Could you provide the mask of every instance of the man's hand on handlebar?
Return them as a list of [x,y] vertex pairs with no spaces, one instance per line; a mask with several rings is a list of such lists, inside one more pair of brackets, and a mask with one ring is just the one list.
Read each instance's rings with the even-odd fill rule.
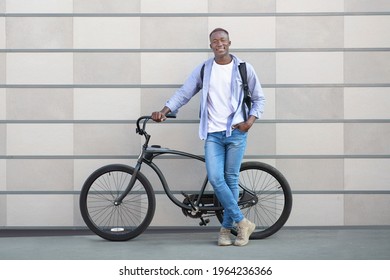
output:
[[161,122],[166,120],[166,115],[171,112],[169,108],[165,106],[161,111],[157,111],[152,113],[151,117],[153,121],[157,122]]

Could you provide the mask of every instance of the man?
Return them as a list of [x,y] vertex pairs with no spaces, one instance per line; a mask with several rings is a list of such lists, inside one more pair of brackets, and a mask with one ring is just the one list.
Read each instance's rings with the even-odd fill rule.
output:
[[239,194],[238,182],[240,165],[245,151],[248,131],[252,126],[256,119],[262,116],[265,100],[260,83],[254,70],[250,64],[246,64],[248,85],[251,93],[251,109],[242,106],[244,95],[241,77],[237,66],[243,61],[229,53],[230,41],[228,32],[220,27],[212,31],[209,36],[210,42],[210,47],[213,51],[214,57],[196,67],[184,84],[166,103],[162,111],[152,112],[152,119],[157,122],[165,121],[167,113],[175,112],[184,105],[197,93],[202,90],[200,109],[199,137],[205,141],[205,156],[208,178],[218,199],[224,208],[224,215],[221,229],[219,234],[218,245],[223,246],[232,245],[233,243],[230,237],[230,232],[234,224],[237,223],[237,237],[233,245],[242,246],[247,244],[250,236],[255,229],[255,224],[246,219],[237,205]]

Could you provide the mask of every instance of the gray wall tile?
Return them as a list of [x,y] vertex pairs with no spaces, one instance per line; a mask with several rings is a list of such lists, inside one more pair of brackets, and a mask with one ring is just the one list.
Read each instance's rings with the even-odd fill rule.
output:
[[144,13],[206,13],[208,9],[208,0],[167,0],[163,1],[147,0],[141,0],[141,12]]
[[344,39],[344,21],[343,17],[336,16],[322,17],[316,17],[307,16],[303,17],[276,17],[276,48],[339,48],[343,47]]
[[140,138],[133,135],[134,125],[116,124],[76,124],[74,127],[74,154],[77,155],[137,155],[140,147]]
[[246,153],[244,154],[248,156],[253,155],[272,155],[276,154],[276,124],[265,124],[258,122],[253,125],[248,135]]
[[140,80],[140,55],[132,53],[74,53],[74,83],[77,84],[139,84]]
[[390,220],[390,195],[362,195],[359,194],[355,195],[345,195],[345,225],[353,226],[372,225],[388,225]]
[[255,53],[241,52],[238,51],[233,53],[243,60],[251,64],[254,68],[259,79],[262,84],[272,84],[276,83],[276,53],[270,52],[271,53],[253,52]]
[[390,124],[386,123],[348,123],[344,125],[345,127],[345,153],[354,155],[358,154],[365,155],[386,155],[390,154]]
[[180,48],[189,49],[204,48],[208,48],[209,44],[208,33],[207,18],[199,17],[146,17],[141,19],[141,48],[152,49],[160,49],[169,48],[173,49]]
[[245,4],[239,1],[229,0],[209,0],[209,13],[247,13],[256,12],[260,13],[267,12],[271,13],[276,11],[276,0],[266,0],[262,1],[252,0],[245,1]]
[[276,89],[276,114],[278,119],[343,119],[343,88],[290,88],[288,89]]
[[7,135],[7,128],[5,124],[0,124],[0,155],[6,155]]
[[0,82],[1,84],[5,84],[6,78],[6,54],[2,53],[0,53]]
[[73,173],[74,171],[73,160],[37,159],[13,159],[7,161],[7,191],[73,191]]
[[277,12],[292,12],[290,13],[299,12],[344,12],[344,0],[322,1],[324,0],[296,0],[294,1],[276,1]]
[[345,72],[344,77],[345,83],[390,83],[390,53],[386,52],[349,52],[344,54],[344,70]]
[[73,119],[73,89],[46,89],[42,88],[38,89],[16,89],[7,89],[7,119],[12,120],[69,120]]
[[5,195],[0,195],[0,226],[6,226],[7,224],[7,196]]
[[373,1],[359,0],[344,0],[345,2],[345,11],[348,12],[386,12],[390,11],[390,2],[386,0],[377,0]]
[[65,49],[72,48],[73,42],[73,19],[70,17],[9,17],[6,24],[7,48],[14,49]]
[[0,18],[0,48],[6,48],[6,39],[5,22],[5,17],[1,17],[3,18]]
[[140,0],[134,0],[130,1],[124,0],[112,0],[108,1],[104,0],[73,0],[73,8],[75,13],[136,13],[140,12]]

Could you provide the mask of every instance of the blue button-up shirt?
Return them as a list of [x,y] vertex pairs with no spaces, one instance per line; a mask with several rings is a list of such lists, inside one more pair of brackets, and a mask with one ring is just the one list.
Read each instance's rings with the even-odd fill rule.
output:
[[[202,94],[200,103],[200,114],[199,137],[203,140],[207,138],[208,128],[208,115],[207,98],[209,89],[211,72],[214,58],[212,58],[196,67],[181,87],[165,104],[172,112],[177,113],[180,107],[188,103],[191,98],[201,90]],[[242,105],[244,94],[241,77],[239,72],[238,65],[243,61],[232,55],[234,64],[233,69],[231,87],[231,104],[235,110],[228,118],[226,130],[226,136],[229,137],[232,131],[232,126],[242,121],[243,119]],[[254,70],[253,66],[246,62],[247,74],[247,78],[249,89],[251,93],[252,107],[250,111],[246,110],[247,116],[252,115],[259,119],[262,115],[264,110],[265,99],[260,82]],[[205,64],[203,82],[202,80],[200,72],[203,65]]]

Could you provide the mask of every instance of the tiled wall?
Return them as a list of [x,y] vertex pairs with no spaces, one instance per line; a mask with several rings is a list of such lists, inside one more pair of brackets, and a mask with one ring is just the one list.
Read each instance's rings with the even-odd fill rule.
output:
[[[194,67],[212,55],[208,48],[208,33],[216,26],[230,30],[233,53],[253,64],[262,82],[267,100],[265,116],[251,130],[245,160],[261,160],[274,165],[286,175],[294,192],[294,206],[288,226],[351,226],[390,225],[390,31],[390,2],[386,0],[294,0],[250,0],[244,1],[222,0],[110,0],[0,0],[0,228],[31,227],[84,227],[78,208],[78,194],[84,181],[93,170],[107,163],[134,164],[139,149],[140,139],[134,132],[134,122],[138,116],[160,109],[166,100],[180,85]],[[198,154],[203,154],[203,143],[197,138],[199,98],[195,97],[180,113],[175,123],[151,124],[152,142]],[[192,182],[199,183],[205,174],[202,166],[188,160],[160,159],[174,188],[194,189]],[[157,211],[151,226],[197,226],[199,221],[186,218],[161,192],[161,186],[157,185]]]

